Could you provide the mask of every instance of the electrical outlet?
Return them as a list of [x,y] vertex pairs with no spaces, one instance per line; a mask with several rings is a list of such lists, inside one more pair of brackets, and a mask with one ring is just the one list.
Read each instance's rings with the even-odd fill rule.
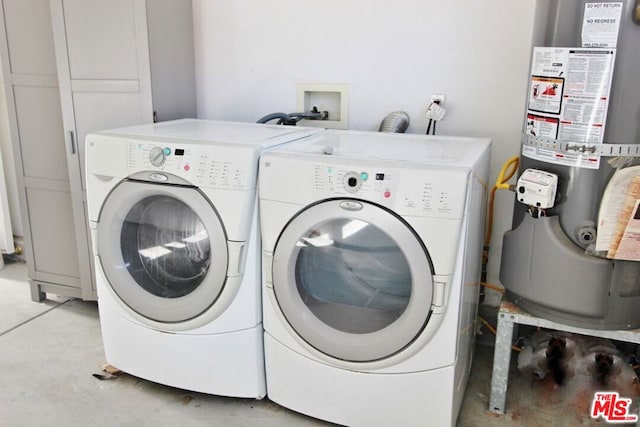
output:
[[438,102],[440,106],[444,106],[443,105],[445,102],[446,95],[444,94],[438,93],[434,93],[430,95],[430,102]]

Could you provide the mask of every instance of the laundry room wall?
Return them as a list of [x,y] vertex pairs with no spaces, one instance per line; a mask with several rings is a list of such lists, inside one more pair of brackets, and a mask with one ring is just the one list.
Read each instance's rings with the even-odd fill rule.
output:
[[[488,137],[493,138],[492,181],[506,159],[519,153],[520,141],[531,49],[543,36],[538,23],[544,21],[548,0],[527,1],[497,0],[458,0],[445,2],[437,0],[371,0],[367,2],[338,0],[312,1],[280,0],[274,3],[255,0],[194,0],[194,22],[198,112],[200,118],[246,121],[253,122],[270,112],[296,112],[296,84],[301,83],[338,83],[348,85],[349,129],[377,130],[381,121],[388,112],[402,110],[410,114],[411,124],[407,132],[424,133],[426,129],[426,110],[430,93],[447,94],[444,106],[448,112],[437,128],[438,134]],[[489,281],[498,282],[500,252],[503,233],[510,228],[514,195],[503,192],[497,198],[491,257],[489,267]]]

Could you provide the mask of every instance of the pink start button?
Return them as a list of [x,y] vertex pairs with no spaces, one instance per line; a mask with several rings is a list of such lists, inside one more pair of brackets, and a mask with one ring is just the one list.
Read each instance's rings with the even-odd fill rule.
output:
[[190,170],[190,166],[187,164],[188,165],[184,165],[184,167],[183,167],[185,171],[189,171]]
[[383,194],[383,195],[386,199],[387,198],[391,197],[391,192],[387,190],[387,192],[386,190]]

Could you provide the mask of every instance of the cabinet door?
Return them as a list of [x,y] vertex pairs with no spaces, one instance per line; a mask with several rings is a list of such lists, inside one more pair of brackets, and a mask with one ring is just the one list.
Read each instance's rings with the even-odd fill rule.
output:
[[136,17],[134,13],[134,1],[128,0],[62,0],[71,80],[138,80],[138,68],[136,38]]
[[83,297],[95,296],[94,270],[86,212],[85,175],[85,138],[88,133],[105,129],[152,122],[153,118],[151,95],[148,42],[145,0],[50,0],[59,85],[65,134],[73,148],[69,154],[68,159],[77,242],[83,282],[91,285],[83,287]]
[[139,0],[51,0],[51,9],[65,131],[72,134],[77,148],[77,155],[72,161],[77,164],[79,188],[85,189],[84,157],[84,139],[89,132],[137,124],[153,122],[146,13],[146,1]]
[[25,245],[25,255],[34,299],[41,299],[45,291],[53,291],[62,295],[81,296],[80,286],[81,282],[77,247],[74,235],[74,220],[66,152],[70,149],[65,143],[53,41],[49,4],[48,0],[2,0],[0,11],[0,59],[5,82],[5,91],[17,178]]
[[13,92],[22,164],[24,192],[26,199],[24,206],[30,231],[29,250],[30,278],[37,282],[52,283],[73,288],[63,293],[73,296],[80,296],[80,269],[74,232],[74,220],[68,176],[65,141],[63,135],[59,93],[56,87],[46,87],[47,82],[28,81],[14,83]]
[[68,62],[68,75],[72,99],[82,189],[85,189],[84,141],[88,132],[151,122],[153,118],[151,100],[149,58],[145,0],[111,0],[107,2],[99,0],[63,0],[62,5]]

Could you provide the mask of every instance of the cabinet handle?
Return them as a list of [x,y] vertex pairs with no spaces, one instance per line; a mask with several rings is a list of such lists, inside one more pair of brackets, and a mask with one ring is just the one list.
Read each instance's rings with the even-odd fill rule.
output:
[[71,154],[74,155],[77,153],[77,149],[74,131],[69,131],[70,139]]

